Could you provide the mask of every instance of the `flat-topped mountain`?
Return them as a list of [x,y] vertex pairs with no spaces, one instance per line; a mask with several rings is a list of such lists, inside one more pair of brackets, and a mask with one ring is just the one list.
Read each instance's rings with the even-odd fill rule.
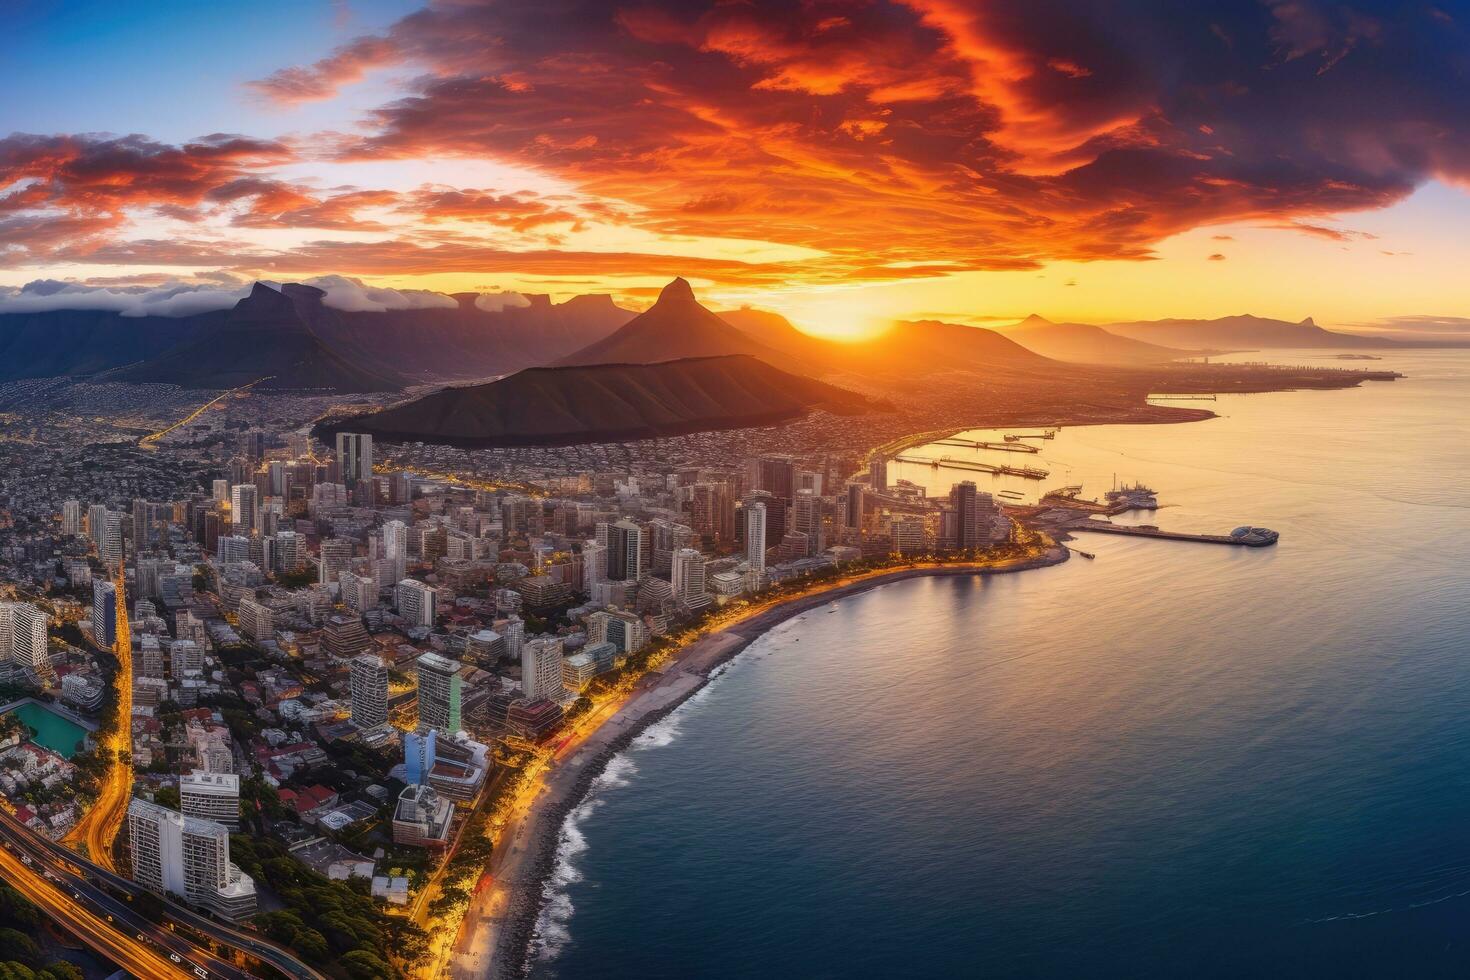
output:
[[[398,390],[404,386],[404,378],[394,372],[362,366],[326,344],[310,326],[289,286],[283,292],[259,283],[222,320],[203,329],[170,350],[137,365],[120,369],[105,376],[108,380],[135,383],[166,383],[188,388],[232,388],[262,379],[261,388],[299,390],[324,390],[355,393]],[[294,291],[309,290],[313,287],[294,286]]]
[[529,369],[488,384],[444,389],[410,402],[365,415],[323,423],[317,431],[324,439],[337,431],[364,432],[386,440],[429,442],[468,447],[527,445],[561,445],[634,439],[773,424],[796,419],[817,408],[840,414],[859,414],[876,409],[872,402],[854,392],[782,371],[748,355],[728,355],[637,364],[610,364]]

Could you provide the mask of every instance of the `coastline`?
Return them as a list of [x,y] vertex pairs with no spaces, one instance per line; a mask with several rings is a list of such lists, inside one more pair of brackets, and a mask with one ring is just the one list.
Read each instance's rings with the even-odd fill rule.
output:
[[915,578],[1008,574],[1061,564],[1070,558],[1070,548],[1056,542],[1039,556],[1000,563],[937,564],[875,573],[771,606],[722,631],[702,637],[682,650],[660,671],[643,679],[634,694],[553,767],[537,788],[533,802],[509,821],[492,865],[495,885],[473,899],[450,959],[451,977],[508,980],[526,975],[535,926],[546,901],[546,883],[554,869],[565,822],[588,795],[594,782],[639,734],[666,717],[709,683],[711,672],[729,662],[776,625],[824,605],[892,583]]

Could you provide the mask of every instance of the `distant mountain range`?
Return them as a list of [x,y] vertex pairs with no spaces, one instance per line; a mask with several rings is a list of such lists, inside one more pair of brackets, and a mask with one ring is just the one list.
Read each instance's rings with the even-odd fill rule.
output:
[[1105,324],[1102,328],[1109,333],[1149,343],[1178,347],[1229,350],[1320,348],[1389,348],[1405,346],[1398,341],[1329,331],[1316,325],[1311,317],[1295,322],[1258,317],[1247,314],[1208,320],[1190,319],[1170,319]]
[[341,310],[327,304],[324,290],[295,282],[276,287],[259,282],[235,307],[182,317],[126,317],[112,311],[74,310],[0,314],[0,382],[28,377],[85,376],[107,381],[168,383],[193,388],[222,389],[269,377],[263,387],[350,393],[391,391],[415,384],[482,379],[535,367],[634,364],[741,355],[806,376],[901,383],[942,371],[968,371],[1018,380],[1060,370],[1058,362],[1143,368],[1201,352],[1279,348],[1363,348],[1405,346],[1404,342],[1326,331],[1309,318],[1298,323],[1247,316],[1205,320],[1164,320],[1106,324],[1054,323],[1036,315],[999,331],[934,320],[900,321],[879,336],[856,342],[840,342],[803,333],[778,314],[750,308],[714,313],[699,304],[687,280],[675,279],[642,314],[620,308],[606,295],[579,296],[558,305],[545,296],[515,297],[516,303],[471,293],[442,298],[440,305],[374,312]]
[[1033,313],[1018,324],[1001,330],[1003,335],[1030,350],[1053,359],[1078,363],[1132,365],[1158,364],[1189,356],[1196,352],[1156,344],[1116,334],[1095,325],[1079,323],[1055,323]]
[[746,354],[664,360],[651,364],[602,364],[528,369],[492,383],[441,390],[407,403],[353,418],[333,420],[318,426],[317,435],[328,439],[337,431],[365,432],[386,440],[430,442],[467,447],[572,444],[637,439],[713,430],[775,424],[798,418],[817,407],[843,416],[861,414],[882,407],[853,392],[781,370]]
[[234,308],[180,317],[126,317],[111,311],[71,310],[0,314],[0,382],[32,377],[93,376],[100,380],[169,383],[191,388],[228,388],[270,375],[269,387],[364,392],[398,389],[409,383],[482,378],[549,363],[611,333],[636,315],[613,304],[608,296],[583,296],[555,305],[545,296],[527,296],[528,305],[497,310],[479,309],[476,293],[456,296],[457,307],[348,313],[325,306],[320,288],[292,283],[276,289],[259,282]]
[[405,378],[391,370],[375,369],[354,361],[325,343],[309,326],[288,286],[283,293],[257,282],[248,297],[240,301],[221,321],[203,326],[193,337],[156,357],[103,375],[106,380],[134,383],[166,383],[188,388],[231,388],[261,380],[260,388],[299,390],[323,390],[352,393],[390,391],[404,388]]

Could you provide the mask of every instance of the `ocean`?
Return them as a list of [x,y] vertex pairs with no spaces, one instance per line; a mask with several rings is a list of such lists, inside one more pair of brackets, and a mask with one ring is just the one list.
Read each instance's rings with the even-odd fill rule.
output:
[[[691,700],[615,759],[566,827],[531,960],[535,978],[1105,977],[1466,975],[1470,960],[1470,352],[1401,352],[1369,366],[1404,371],[1406,379],[1353,389],[1223,397],[1210,405],[1222,418],[1193,424],[1067,428],[1022,461],[1051,470],[1044,487],[1079,483],[1090,498],[1119,482],[1142,481],[1158,491],[1163,509],[1131,520],[1216,534],[1247,523],[1281,531],[1276,548],[1254,549],[1088,535],[1073,542],[1097,559],[987,579],[921,579],[894,584],[811,611],[768,632]],[[889,472],[941,493],[968,474],[898,465]],[[1035,494],[1033,482],[975,475],[979,489]],[[999,454],[936,446],[916,452],[1005,462]],[[1319,351],[1278,356],[1330,365]]]

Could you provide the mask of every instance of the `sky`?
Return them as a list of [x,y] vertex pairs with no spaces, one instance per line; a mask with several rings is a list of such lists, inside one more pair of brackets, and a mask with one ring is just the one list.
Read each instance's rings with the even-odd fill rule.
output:
[[0,310],[29,282],[29,300],[66,290],[231,289],[242,281],[342,276],[401,291],[613,292],[630,305],[646,304],[666,280],[683,274],[710,305],[776,308],[808,330],[844,336],[891,317],[935,317],[992,326],[1032,314],[1089,322],[1247,313],[1354,328],[1470,330],[1470,235],[1470,3],[1294,0],[542,0],[150,2],[8,0],[0,6],[0,290]]

